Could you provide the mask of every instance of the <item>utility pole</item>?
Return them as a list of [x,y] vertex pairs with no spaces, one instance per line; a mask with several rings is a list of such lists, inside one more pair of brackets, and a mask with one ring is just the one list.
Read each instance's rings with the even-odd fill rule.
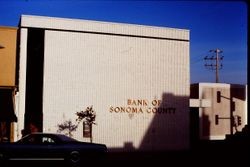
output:
[[221,56],[221,54],[223,51],[217,48],[218,49],[212,50],[209,51],[214,54],[210,55],[212,56],[205,56],[204,61],[205,59],[205,66],[206,68],[211,70],[215,70],[216,79],[216,83],[219,83],[219,70],[222,69],[222,65],[223,66],[221,61],[222,61],[224,56]]

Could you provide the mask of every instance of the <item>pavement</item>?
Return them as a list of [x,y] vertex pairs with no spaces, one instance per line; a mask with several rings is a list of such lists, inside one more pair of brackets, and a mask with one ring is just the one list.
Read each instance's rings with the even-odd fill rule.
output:
[[[186,150],[168,151],[146,152],[109,152],[103,159],[93,160],[87,162],[85,161],[80,164],[82,165],[75,166],[69,165],[64,162],[44,162],[46,161],[39,162],[35,161],[23,162],[15,162],[5,167],[9,167],[20,166],[25,167],[80,167],[107,166],[111,167],[112,166],[118,167],[123,166],[129,167],[134,166],[150,166],[154,167],[181,166],[191,166],[189,167],[200,166],[198,167],[208,166],[213,167],[218,166],[222,167],[231,166],[239,167],[250,166],[250,162],[249,158],[250,152],[250,141],[234,140],[232,141],[202,141],[198,143],[192,145],[190,149]],[[0,164],[0,167],[4,166]]]

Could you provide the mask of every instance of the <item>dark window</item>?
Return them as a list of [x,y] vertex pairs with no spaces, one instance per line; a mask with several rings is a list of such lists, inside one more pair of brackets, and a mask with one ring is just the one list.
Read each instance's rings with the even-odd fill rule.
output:
[[0,142],[5,142],[10,141],[14,138],[11,138],[12,133],[11,128],[11,122],[17,122],[17,118],[14,112],[13,90],[11,89],[0,89]]
[[11,89],[0,89],[0,122],[17,122],[17,118],[14,112],[14,107],[13,94],[13,90]]

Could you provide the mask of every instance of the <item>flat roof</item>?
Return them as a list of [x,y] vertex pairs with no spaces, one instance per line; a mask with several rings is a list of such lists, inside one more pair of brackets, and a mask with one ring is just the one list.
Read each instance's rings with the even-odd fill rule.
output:
[[0,29],[14,30],[17,30],[19,28],[17,27],[5,26],[1,26],[0,24]]
[[225,88],[234,87],[234,88],[239,87],[244,87],[248,85],[237,84],[223,83],[213,83],[205,82],[201,82],[199,83],[194,83],[190,85],[193,86],[197,86],[199,85],[201,87],[212,87],[217,88],[221,87]]
[[51,30],[60,30],[82,32],[104,33],[109,34],[127,35],[132,36],[153,37],[157,38],[174,39],[184,41],[189,41],[189,30],[185,29],[181,29],[162,27],[131,24],[119,23],[108,22],[96,21],[77,19],[62,18],[54,17],[41,16],[27,15],[22,15],[21,17],[20,28],[41,28]]

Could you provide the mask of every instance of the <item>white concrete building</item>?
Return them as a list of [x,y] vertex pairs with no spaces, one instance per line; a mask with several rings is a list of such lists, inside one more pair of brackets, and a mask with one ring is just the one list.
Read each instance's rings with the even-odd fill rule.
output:
[[[147,150],[176,150],[189,148],[189,97],[190,91],[189,44],[189,30],[115,23],[70,19],[22,15],[20,25],[20,52],[19,99],[17,115],[19,120],[16,126],[16,139],[20,139],[22,129],[28,129],[31,123],[44,132],[57,132],[59,123],[60,124],[70,119],[74,124],[77,117],[75,113],[92,106],[96,113],[96,125],[93,125],[93,142],[106,144],[110,151]],[[84,141],[89,141],[89,138],[83,138],[83,126],[79,126],[73,134],[74,138]]]

